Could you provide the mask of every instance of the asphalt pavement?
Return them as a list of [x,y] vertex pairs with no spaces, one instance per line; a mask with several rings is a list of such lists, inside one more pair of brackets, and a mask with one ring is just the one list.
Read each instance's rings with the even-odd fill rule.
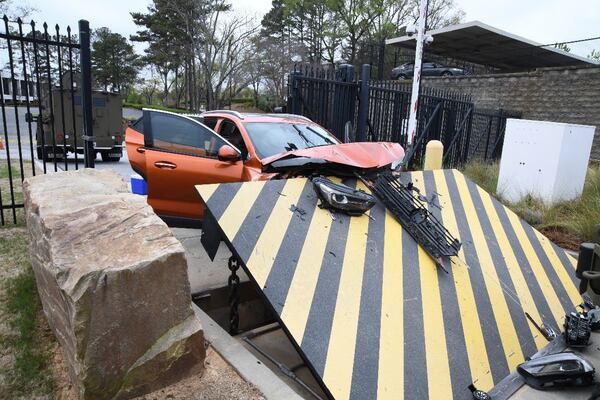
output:
[[[0,116],[3,116],[3,111],[7,117],[2,119],[0,126],[0,138],[4,144],[4,148],[0,150],[0,159],[5,159],[10,155],[11,160],[18,160],[19,156],[24,160],[30,160],[36,157],[36,147],[35,132],[37,127],[35,122],[27,123],[25,117],[27,111],[26,107],[16,107],[16,115],[14,106],[5,106],[4,110],[0,109]],[[100,155],[97,156],[95,165],[97,169],[111,169],[117,172],[128,182],[130,177],[134,173],[130,166],[125,149],[123,149],[123,156],[119,162],[102,162]],[[57,169],[64,170],[75,170],[76,162],[74,154],[69,154],[66,166],[64,160],[57,161]],[[140,110],[125,108],[123,110],[123,117],[130,119],[140,117],[142,113]],[[77,154],[77,163],[80,167],[83,163],[83,155]],[[47,162],[46,165],[47,170],[54,170],[54,162]],[[31,107],[30,111],[35,114],[39,113],[37,107]]]

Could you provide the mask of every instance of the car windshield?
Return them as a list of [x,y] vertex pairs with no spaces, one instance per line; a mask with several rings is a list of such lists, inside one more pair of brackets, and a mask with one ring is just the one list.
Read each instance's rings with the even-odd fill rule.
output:
[[317,125],[313,125],[282,123],[247,122],[244,125],[257,154],[261,158],[266,158],[279,153],[321,146],[331,145],[339,143],[336,138],[321,127]]

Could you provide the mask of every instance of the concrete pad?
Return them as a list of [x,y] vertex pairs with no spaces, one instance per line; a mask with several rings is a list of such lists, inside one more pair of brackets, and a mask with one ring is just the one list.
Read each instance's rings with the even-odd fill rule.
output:
[[[210,260],[200,241],[202,233],[202,229],[178,228],[170,228],[174,235],[182,244],[185,250],[188,268],[188,275],[192,294],[203,292],[209,290],[227,286],[227,281],[230,274],[228,267],[228,260],[231,255],[231,253],[224,243],[220,244],[218,251],[213,262]],[[241,282],[248,281],[247,276],[241,268],[238,272]]]

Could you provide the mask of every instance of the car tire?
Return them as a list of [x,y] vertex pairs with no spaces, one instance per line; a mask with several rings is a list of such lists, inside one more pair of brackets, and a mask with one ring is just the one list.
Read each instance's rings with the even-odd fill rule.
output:
[[403,74],[401,74],[396,78],[399,80],[403,80],[407,79],[407,76]]
[[101,157],[103,162],[119,162],[122,156],[114,156],[110,155],[110,152],[113,150],[110,150],[106,151],[99,152],[101,153]]
[[441,76],[445,77],[452,76],[452,73],[448,71],[446,71],[442,73]]
[[[54,147],[54,151],[51,146],[43,148],[40,146],[36,147],[37,158],[46,162],[51,162],[55,160],[58,161],[62,161],[64,157],[64,151],[58,147]],[[54,154],[51,156],[48,154]]]

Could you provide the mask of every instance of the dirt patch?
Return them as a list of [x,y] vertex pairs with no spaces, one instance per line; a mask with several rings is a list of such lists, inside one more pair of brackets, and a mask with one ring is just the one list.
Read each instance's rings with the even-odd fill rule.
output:
[[206,368],[202,375],[194,376],[188,378],[168,387],[143,396],[138,397],[134,400],[159,400],[166,399],[199,400],[236,399],[241,400],[260,400],[264,398],[258,389],[242,379],[232,367],[215,351],[209,346],[207,350],[205,364]]
[[54,399],[57,400],[79,400],[78,392],[71,382],[67,365],[62,350],[58,344],[55,345],[52,350],[52,361],[50,367],[55,386]]
[[[240,400],[260,400],[264,399],[260,391],[240,377],[237,373],[213,348],[209,346],[206,353],[205,366],[205,371],[201,374],[187,378],[175,384],[148,394],[136,398],[133,400],[160,400],[165,399],[198,400],[219,400],[223,399]],[[67,365],[61,348],[56,343],[53,348],[51,371],[55,385],[54,400],[80,400],[76,389],[71,383]]]
[[574,251],[579,251],[579,246],[581,242],[582,244],[582,239],[572,232],[565,229],[560,228],[556,227],[551,227],[547,228],[541,228],[540,231],[545,236],[557,245],[563,248]]
[[[190,400],[219,400],[223,399],[240,400],[260,400],[264,399],[260,391],[242,379],[237,373],[220,355],[209,346],[207,350],[205,362],[205,371],[201,374],[187,378],[175,384],[148,394],[135,398],[135,400],[160,400],[167,399]],[[55,400],[80,400],[76,389],[71,383],[67,366],[60,346],[55,345],[53,351],[52,364],[51,368],[55,383]]]

